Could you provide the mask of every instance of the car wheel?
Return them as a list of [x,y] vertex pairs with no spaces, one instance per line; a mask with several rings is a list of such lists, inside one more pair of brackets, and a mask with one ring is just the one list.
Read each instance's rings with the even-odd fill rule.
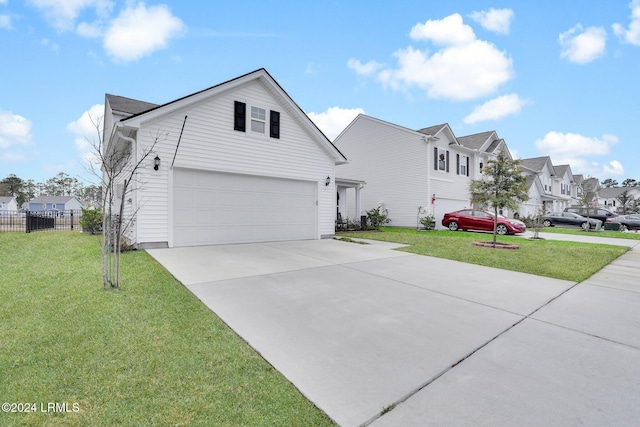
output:
[[543,222],[543,226],[546,227],[550,227],[552,224],[550,220],[546,219]]
[[458,231],[459,227],[457,222],[455,221],[451,221],[448,225],[449,230],[454,231]]
[[619,231],[624,232],[628,231],[628,227],[624,224],[622,224],[621,223]]
[[497,234],[501,235],[505,235],[508,234],[508,229],[505,225],[501,224],[499,224],[498,226],[497,224],[496,230]]
[[588,222],[584,222],[581,224],[581,228],[586,231],[590,229],[591,227],[591,226]]

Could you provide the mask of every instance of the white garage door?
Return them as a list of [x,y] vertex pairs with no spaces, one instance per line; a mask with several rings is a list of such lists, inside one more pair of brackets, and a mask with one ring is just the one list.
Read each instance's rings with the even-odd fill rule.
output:
[[316,217],[316,183],[314,182],[181,169],[174,169],[174,246],[190,246],[199,245],[311,239],[315,239],[317,234]]

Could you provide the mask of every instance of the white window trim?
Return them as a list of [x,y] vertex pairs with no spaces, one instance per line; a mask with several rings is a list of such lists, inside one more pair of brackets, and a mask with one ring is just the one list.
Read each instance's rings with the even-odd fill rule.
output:
[[[254,134],[259,134],[266,135],[268,127],[267,118],[267,113],[268,109],[255,105],[251,105],[250,107],[249,122],[250,120],[249,126],[249,130]],[[254,109],[260,109],[264,116],[262,119],[254,117]],[[254,122],[261,123],[263,128],[262,132],[254,130],[253,125]]]

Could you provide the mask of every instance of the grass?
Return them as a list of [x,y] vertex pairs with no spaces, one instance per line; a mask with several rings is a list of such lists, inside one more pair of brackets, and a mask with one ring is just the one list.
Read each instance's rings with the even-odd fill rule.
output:
[[540,232],[550,233],[565,234],[570,234],[587,236],[592,237],[598,237],[617,238],[635,240],[640,240],[640,233],[631,232],[609,231],[603,231],[605,230],[587,232],[582,230],[578,228],[558,227],[545,227],[540,229]]
[[[307,399],[144,251],[123,254],[123,285],[119,291],[102,291],[100,271],[100,250],[98,237],[74,232],[50,232],[46,233],[0,233],[0,401],[37,403],[36,413],[0,413],[0,425],[5,426],[301,426],[328,426],[334,423]],[[63,413],[39,412],[41,403],[46,408],[48,402],[77,404],[78,412]]]
[[475,264],[578,282],[583,281],[621,255],[629,249],[619,246],[547,240],[534,241],[512,236],[498,236],[498,242],[519,244],[520,250],[505,250],[477,247],[471,244],[475,241],[491,241],[493,235],[484,233],[440,231],[419,232],[414,229],[383,227],[381,232],[361,232],[344,234],[353,238],[380,240],[411,245],[401,250],[418,254],[443,258]]

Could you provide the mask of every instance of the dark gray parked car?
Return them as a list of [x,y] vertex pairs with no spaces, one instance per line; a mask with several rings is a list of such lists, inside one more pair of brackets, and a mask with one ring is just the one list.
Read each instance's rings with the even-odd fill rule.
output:
[[567,212],[552,212],[543,216],[543,226],[548,227],[552,226],[577,227],[586,230],[597,227],[598,225],[602,226],[602,221],[594,218],[587,218],[575,213]]
[[620,223],[620,231],[633,230],[640,230],[640,214],[631,214],[627,215],[624,215],[613,218],[607,219],[607,223]]
[[564,212],[570,212],[578,214],[585,217],[594,218],[604,222],[602,223],[606,222],[608,218],[613,218],[617,216],[616,214],[608,210],[601,208],[589,208],[587,213],[587,208],[583,207],[569,207],[564,209]]

